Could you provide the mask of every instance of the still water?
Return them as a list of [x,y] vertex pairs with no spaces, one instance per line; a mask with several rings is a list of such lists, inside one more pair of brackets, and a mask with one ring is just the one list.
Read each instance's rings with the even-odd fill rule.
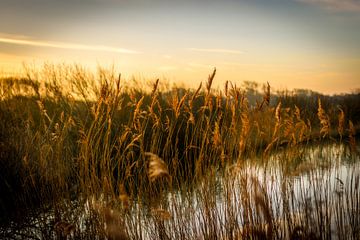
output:
[[360,191],[359,186],[360,166],[359,155],[350,152],[349,146],[337,143],[283,149],[269,156],[238,160],[224,168],[209,170],[209,174],[196,182],[193,186],[185,186],[179,189],[163,192],[145,201],[137,199],[129,199],[129,206],[122,201],[101,195],[80,200],[62,201],[43,209],[38,209],[20,220],[11,222],[5,227],[0,227],[0,237],[6,239],[76,239],[80,238],[137,239],[232,239],[246,238],[248,231],[256,229],[272,239],[287,239],[293,237],[297,231],[304,236],[312,236],[321,239],[355,239],[360,236]]

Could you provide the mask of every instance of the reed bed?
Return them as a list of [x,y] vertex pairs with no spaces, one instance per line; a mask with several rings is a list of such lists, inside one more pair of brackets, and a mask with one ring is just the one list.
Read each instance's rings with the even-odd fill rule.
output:
[[[3,78],[0,82],[0,107],[1,187],[0,210],[4,213],[1,218],[2,225],[19,222],[18,217],[29,211],[29,222],[44,220],[32,226],[44,225],[40,232],[27,236],[47,238],[88,238],[92,236],[110,239],[250,239],[326,239],[332,236],[334,223],[339,237],[358,239],[359,233],[359,196],[358,192],[359,176],[356,171],[348,181],[338,180],[343,190],[336,199],[331,195],[332,185],[317,185],[317,171],[311,171],[310,176],[314,178],[309,189],[294,189],[291,183],[294,174],[318,163],[303,161],[304,154],[302,149],[326,142],[343,144],[346,154],[356,160],[359,152],[356,138],[360,108],[351,100],[360,98],[358,94],[336,98],[315,94],[272,93],[270,83],[264,84],[264,93],[228,82],[223,89],[212,89],[216,71],[211,72],[204,88],[201,83],[198,89],[165,88],[158,79],[146,88],[138,87],[136,81],[126,81],[113,71],[101,69],[95,75],[78,66],[57,66],[46,64],[40,71],[28,70],[23,78]],[[281,182],[276,186],[260,180],[257,173],[248,173],[244,166],[252,159],[272,159],[278,152],[282,152]],[[277,199],[270,198],[272,187],[280,189]],[[9,228],[1,228],[1,235],[10,238]],[[306,192],[313,192],[312,202],[307,204]],[[34,209],[48,209],[47,213],[32,213]],[[299,168],[291,169],[298,162],[304,163]],[[20,230],[16,234],[30,234]],[[34,214],[38,217],[31,221]],[[222,189],[219,197],[218,188]]]

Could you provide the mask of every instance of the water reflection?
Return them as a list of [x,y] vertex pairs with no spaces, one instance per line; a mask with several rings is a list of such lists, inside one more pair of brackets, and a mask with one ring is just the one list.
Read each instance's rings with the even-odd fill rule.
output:
[[76,201],[56,203],[47,209],[37,210],[21,221],[13,221],[7,226],[0,229],[2,238],[21,239],[35,239],[87,238],[96,236],[100,238],[126,239],[238,239],[250,237],[284,239],[300,237],[307,238],[312,237],[316,238],[357,239],[360,235],[360,198],[359,187],[360,165],[359,156],[352,154],[344,144],[330,144],[288,149],[273,154],[266,159],[261,157],[254,159],[242,160],[221,170],[212,170],[190,190],[185,186],[183,189],[169,192],[143,202],[134,198],[130,208],[125,208],[116,200],[103,195]]

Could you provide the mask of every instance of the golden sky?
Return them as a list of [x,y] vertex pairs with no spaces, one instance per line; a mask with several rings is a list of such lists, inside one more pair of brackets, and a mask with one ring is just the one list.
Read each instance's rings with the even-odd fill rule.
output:
[[218,69],[215,84],[221,87],[227,79],[240,85],[244,81],[269,82],[273,87],[283,89],[304,88],[331,94],[351,91],[360,88],[360,0],[270,0],[182,1],[102,0],[66,0],[62,1],[48,0],[2,0],[0,11],[0,72],[9,73],[20,71],[23,62],[40,64],[44,62],[63,63],[79,63],[93,70],[99,65],[105,66],[114,65],[124,76],[139,75],[150,78],[164,78],[171,82],[195,88],[200,82],[205,80],[214,67]]

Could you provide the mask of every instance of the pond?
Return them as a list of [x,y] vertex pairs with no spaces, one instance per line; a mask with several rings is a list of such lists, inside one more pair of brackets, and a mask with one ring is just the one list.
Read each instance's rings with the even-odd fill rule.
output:
[[191,185],[185,185],[176,189],[167,189],[145,199],[140,196],[132,198],[123,193],[117,198],[101,194],[88,198],[57,202],[45,208],[35,210],[22,219],[14,221],[0,228],[0,238],[9,239],[250,239],[360,239],[360,166],[359,155],[352,153],[347,145],[336,143],[302,146],[280,150],[271,155],[250,159],[241,159],[223,168],[210,169],[206,175]]

